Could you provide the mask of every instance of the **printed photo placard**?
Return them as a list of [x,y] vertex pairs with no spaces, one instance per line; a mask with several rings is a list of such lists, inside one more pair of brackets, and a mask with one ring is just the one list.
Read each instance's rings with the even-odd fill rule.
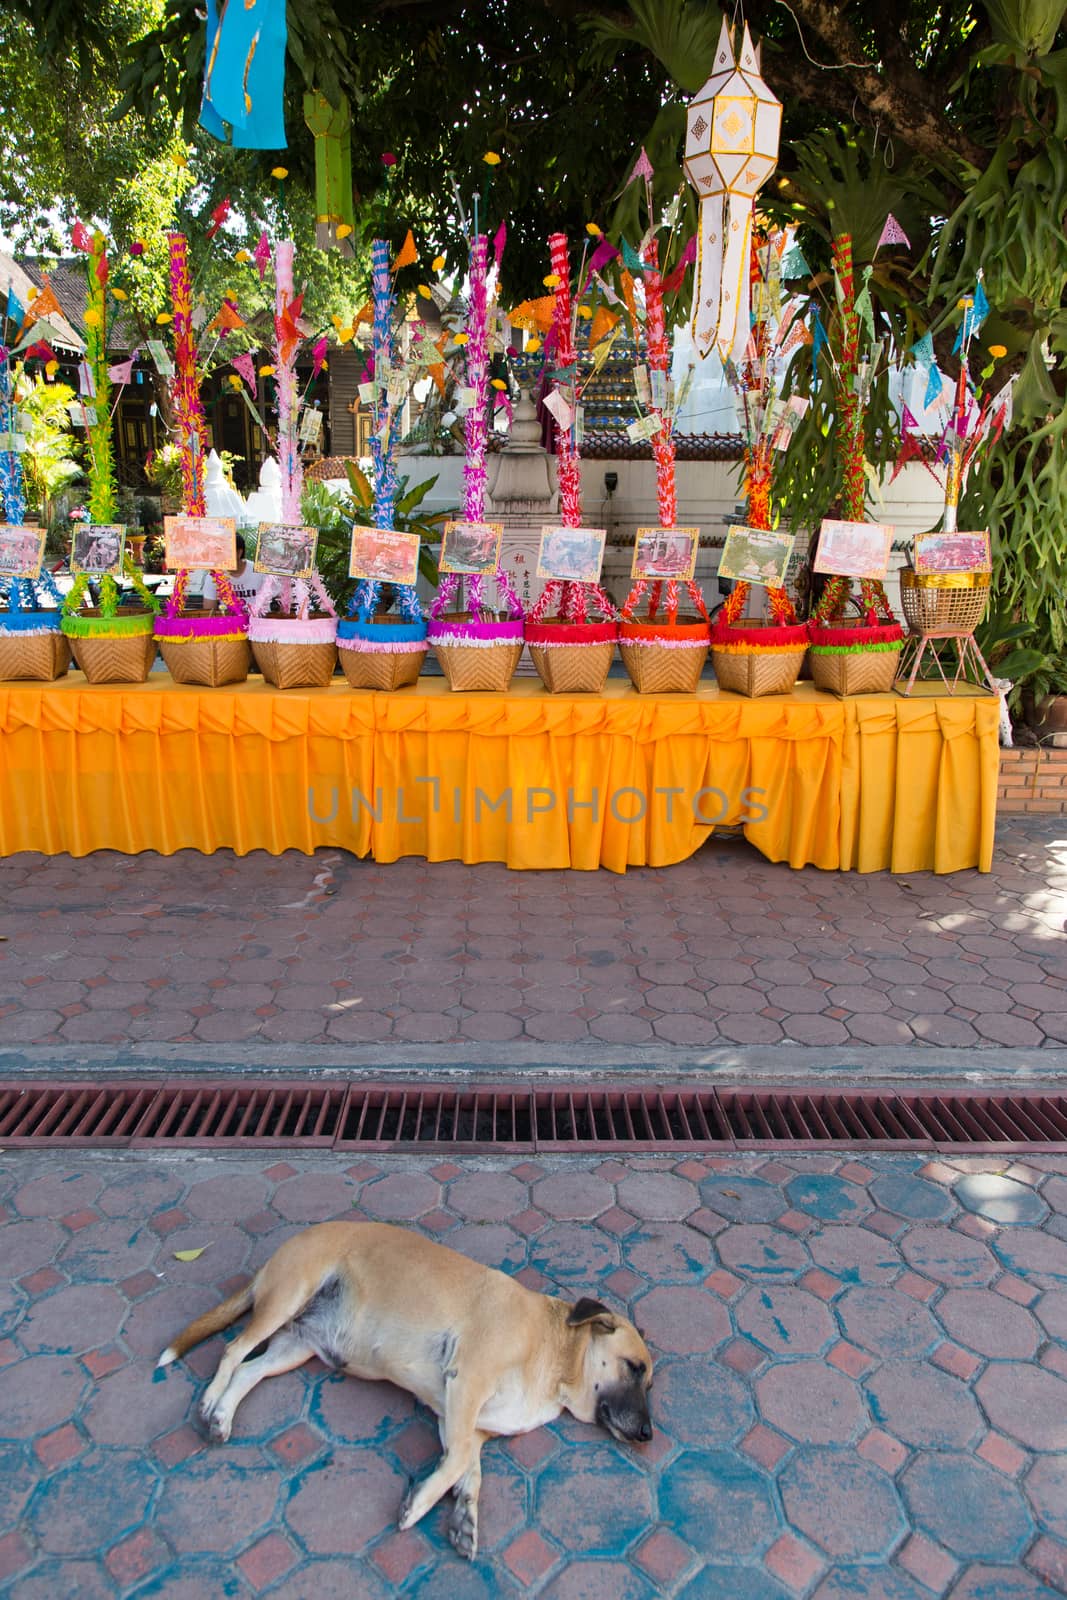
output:
[[821,525],[819,542],[812,570],[818,572],[856,578],[880,579],[886,577],[894,531],[893,526],[831,519],[824,519]]
[[0,524],[0,578],[37,578],[40,574],[43,559],[47,529],[15,524]]
[[973,532],[944,532],[916,535],[914,560],[916,573],[941,574],[991,571],[991,549],[989,531]]
[[445,524],[439,565],[439,571],[469,575],[492,576],[498,568],[504,524],[497,522],[450,521]]
[[75,523],[70,564],[73,573],[95,576],[121,574],[122,570],[126,530],[124,525],[110,525],[87,523]]
[[690,581],[694,575],[699,545],[699,527],[652,528],[639,527],[636,532],[631,575],[634,579]]
[[318,533],[317,528],[291,525],[260,523],[254,563],[254,571],[292,578],[308,578],[314,570]]
[[719,577],[767,587],[779,588],[783,586],[795,542],[795,535],[782,532],[755,529],[744,526],[731,526],[728,531],[718,571]]
[[232,572],[237,568],[236,543],[236,525],[234,519],[175,515],[164,517],[165,566],[169,571],[198,570]]
[[353,530],[350,552],[350,576],[357,579],[411,586],[417,581],[420,540],[417,536],[400,532],[356,525]]
[[536,576],[541,579],[596,584],[600,581],[607,529],[580,528],[557,526],[542,526]]

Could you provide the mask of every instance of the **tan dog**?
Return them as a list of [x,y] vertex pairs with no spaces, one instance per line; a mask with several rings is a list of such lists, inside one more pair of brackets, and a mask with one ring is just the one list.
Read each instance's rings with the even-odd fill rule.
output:
[[[198,1410],[210,1438],[228,1440],[237,1406],[261,1379],[297,1368],[314,1356],[355,1377],[392,1381],[431,1408],[438,1417],[443,1456],[429,1478],[410,1489],[398,1515],[401,1530],[414,1525],[451,1489],[456,1497],[448,1534],[457,1551],[472,1560],[476,1552],[481,1447],[488,1436],[529,1432],[567,1411],[583,1422],[598,1422],[620,1441],[648,1441],[652,1435],[648,1401],[653,1361],[637,1328],[593,1299],[581,1299],[573,1306],[527,1289],[507,1276],[402,1228],[382,1224],[331,1222],[310,1228],[283,1244],[249,1285],[189,1325],[159,1358],[161,1368],[252,1309],[248,1325],[228,1346]],[[265,1353],[245,1359],[267,1340]]]

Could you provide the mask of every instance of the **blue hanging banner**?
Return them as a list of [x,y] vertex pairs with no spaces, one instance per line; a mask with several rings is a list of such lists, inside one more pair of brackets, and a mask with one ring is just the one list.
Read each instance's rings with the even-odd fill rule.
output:
[[812,345],[813,383],[817,383],[818,375],[818,358],[822,347],[827,344],[828,338],[819,313],[816,307],[814,314],[814,324],[812,330]]
[[917,368],[921,371],[926,371],[934,364],[935,355],[932,336],[928,331],[912,346],[909,352]]
[[208,0],[207,58],[200,124],[219,140],[226,136],[222,123],[230,123],[234,148],[274,150],[286,148],[283,101],[286,46],[286,0],[223,0],[215,13],[215,0]]
[[942,394],[942,375],[934,362],[930,367],[926,392],[924,400],[924,409],[939,402]]

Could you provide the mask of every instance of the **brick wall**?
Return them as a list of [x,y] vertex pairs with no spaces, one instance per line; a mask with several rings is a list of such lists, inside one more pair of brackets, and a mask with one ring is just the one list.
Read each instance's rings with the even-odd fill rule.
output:
[[1001,763],[997,794],[998,812],[1002,815],[1035,814],[1067,814],[1067,749],[1031,748],[1000,750]]

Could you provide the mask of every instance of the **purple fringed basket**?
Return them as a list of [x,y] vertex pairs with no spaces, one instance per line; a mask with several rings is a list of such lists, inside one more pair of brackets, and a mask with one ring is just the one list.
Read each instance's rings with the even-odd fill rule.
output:
[[482,579],[471,579],[470,610],[449,610],[458,598],[459,574],[443,574],[438,594],[431,608],[427,637],[429,645],[433,647],[451,689],[468,692],[501,692],[507,689],[520,659],[524,641],[524,616],[522,606],[502,568],[498,568],[495,578],[506,608],[504,613],[492,612],[481,605]]

